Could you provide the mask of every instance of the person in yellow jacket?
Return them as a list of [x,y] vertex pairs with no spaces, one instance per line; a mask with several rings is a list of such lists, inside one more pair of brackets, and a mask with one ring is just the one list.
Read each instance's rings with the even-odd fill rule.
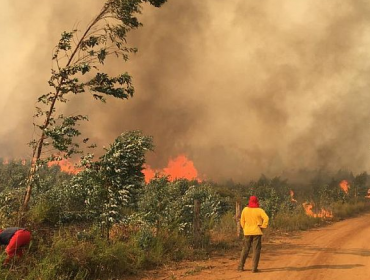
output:
[[263,209],[259,207],[258,197],[252,195],[249,200],[248,206],[244,208],[241,215],[240,222],[244,234],[243,245],[238,270],[243,271],[245,262],[248,256],[251,247],[253,247],[253,258],[252,271],[253,273],[258,272],[258,266],[262,244],[261,241],[263,233],[262,230],[268,227],[269,218]]

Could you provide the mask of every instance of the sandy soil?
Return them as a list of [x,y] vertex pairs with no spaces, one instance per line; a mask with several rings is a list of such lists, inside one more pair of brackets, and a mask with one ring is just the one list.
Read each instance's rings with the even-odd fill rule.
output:
[[370,213],[365,215],[331,224],[326,227],[279,237],[264,243],[259,266],[260,273],[252,273],[250,269],[251,261],[248,257],[246,264],[246,271],[240,272],[236,270],[239,257],[239,250],[231,251],[204,261],[184,262],[174,265],[166,266],[160,270],[147,272],[138,279],[148,280],[181,279],[192,280],[196,279],[207,280],[247,279],[280,280],[350,280],[370,280]]

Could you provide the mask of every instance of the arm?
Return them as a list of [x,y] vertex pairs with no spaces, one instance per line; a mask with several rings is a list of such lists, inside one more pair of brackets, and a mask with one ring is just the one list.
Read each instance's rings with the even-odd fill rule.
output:
[[242,228],[244,228],[245,222],[245,213],[244,209],[243,209],[240,220],[240,224]]
[[262,210],[261,213],[262,211],[261,215],[263,220],[263,223],[260,227],[265,229],[266,228],[268,227],[269,218],[265,211],[261,209]]

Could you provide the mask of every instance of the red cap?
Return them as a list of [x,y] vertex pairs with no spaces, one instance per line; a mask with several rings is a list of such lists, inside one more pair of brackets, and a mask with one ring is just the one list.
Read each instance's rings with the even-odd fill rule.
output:
[[250,196],[248,207],[251,208],[259,208],[259,204],[258,199],[256,196]]

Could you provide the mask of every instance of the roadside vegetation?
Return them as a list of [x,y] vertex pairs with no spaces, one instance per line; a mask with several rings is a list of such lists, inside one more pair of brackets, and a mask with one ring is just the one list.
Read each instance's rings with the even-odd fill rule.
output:
[[[23,259],[14,261],[11,267],[3,267],[0,271],[1,279],[118,279],[174,261],[208,257],[212,252],[236,246],[240,241],[237,232],[235,205],[238,200],[244,208],[250,195],[258,195],[261,205],[271,217],[271,226],[265,233],[267,239],[280,232],[288,232],[307,229],[354,216],[370,209],[366,196],[368,188],[368,176],[365,172],[356,176],[349,172],[340,171],[327,181],[314,178],[305,185],[295,186],[280,178],[268,178],[262,175],[259,180],[243,184],[189,181],[184,179],[171,181],[166,177],[156,176],[147,185],[141,172],[145,157],[145,152],[152,149],[152,139],[136,131],[125,133],[118,137],[100,158],[93,161],[87,157],[82,159],[83,172],[73,175],[62,172],[59,166],[45,166],[40,171],[26,217],[26,226],[32,231],[33,239]],[[27,176],[30,163],[14,160],[8,161],[0,160],[0,222],[2,227],[18,225],[19,219],[18,211],[22,203],[19,194],[24,191],[23,183]],[[194,235],[194,200],[200,201],[200,223],[199,236]],[[347,180],[349,187],[347,193],[339,187],[341,180]],[[309,203],[314,217],[309,215],[303,205]],[[320,216],[324,208],[330,215],[325,218]]]
[[[99,13],[90,23],[84,31],[76,30],[62,33],[60,40],[53,50],[51,75],[48,81],[52,91],[41,95],[37,99],[34,118],[35,138],[31,140],[32,157],[30,161],[0,159],[0,227],[20,226],[28,228],[32,233],[32,240],[22,260],[13,260],[12,265],[0,268],[0,279],[54,280],[81,279],[124,279],[125,275],[133,274],[174,261],[208,257],[212,250],[224,249],[240,241],[237,231],[237,206],[244,207],[250,195],[258,196],[261,205],[271,218],[271,226],[266,232],[267,238],[274,232],[305,230],[325,223],[353,216],[369,209],[367,194],[369,177],[366,173],[355,175],[346,171],[330,174],[323,171],[297,173],[300,178],[309,177],[309,181],[297,183],[289,182],[282,177],[271,178],[261,175],[259,180],[243,184],[192,181],[180,179],[174,181],[159,175],[146,184],[142,172],[146,153],[154,149],[153,140],[139,131],[131,131],[120,134],[98,159],[92,152],[96,145],[78,130],[80,122],[89,120],[87,115],[64,115],[64,108],[71,102],[74,95],[89,95],[99,101],[105,102],[114,99],[125,100],[134,96],[134,88],[131,76],[126,72],[112,77],[105,65],[115,58],[126,60],[137,50],[127,44],[127,33],[142,26],[137,16],[141,13],[143,5],[161,6],[167,0],[106,0]],[[77,153],[80,157],[76,174],[63,173],[59,166],[49,164],[77,157]],[[348,190],[338,187],[344,179],[351,186]],[[6,258],[2,253],[0,263]]]

